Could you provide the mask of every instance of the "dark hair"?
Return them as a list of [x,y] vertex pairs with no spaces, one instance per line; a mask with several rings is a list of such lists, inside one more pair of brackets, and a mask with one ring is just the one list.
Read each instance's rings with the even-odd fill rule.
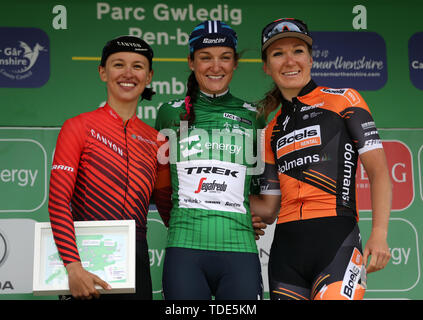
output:
[[[194,71],[191,71],[187,81],[187,88],[185,102],[185,106],[186,112],[181,115],[181,120],[188,121],[188,127],[191,126],[195,119],[194,103],[195,103],[198,97],[199,89],[199,85],[195,75]],[[241,55],[234,50],[234,59],[237,64],[239,59]],[[190,52],[190,59],[194,61],[194,52]]]
[[152,100],[152,96],[156,94],[157,93],[150,88],[146,87],[145,87],[141,95],[141,100]]
[[185,108],[186,112],[182,114],[181,115],[181,120],[189,121],[188,122],[188,126],[189,126],[194,122],[195,118],[195,114],[193,105],[196,101],[198,95],[199,87],[194,71],[191,71],[187,81],[187,89],[185,101]]
[[[111,40],[107,42],[102,51],[102,55],[100,63],[100,67],[105,67],[107,59],[111,54],[119,52],[133,52],[145,56],[149,63],[149,70],[152,71],[152,63],[154,54],[152,48],[143,40],[137,37],[131,36],[121,36]],[[141,95],[141,100],[151,100],[155,92],[150,88],[146,87],[143,91]]]

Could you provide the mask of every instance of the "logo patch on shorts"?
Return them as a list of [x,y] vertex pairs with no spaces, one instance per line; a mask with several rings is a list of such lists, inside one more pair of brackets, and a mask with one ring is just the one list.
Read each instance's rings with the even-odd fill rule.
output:
[[363,258],[360,252],[356,247],[354,250],[344,275],[343,281],[340,294],[350,300],[353,300],[356,288],[357,288],[358,282],[361,276],[361,270],[363,262]]

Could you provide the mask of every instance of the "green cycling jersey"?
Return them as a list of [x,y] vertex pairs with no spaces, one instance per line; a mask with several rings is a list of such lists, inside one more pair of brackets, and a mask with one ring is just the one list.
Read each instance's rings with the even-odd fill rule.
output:
[[159,109],[155,127],[169,138],[173,207],[169,224],[168,239],[168,246],[220,251],[257,252],[248,199],[253,175],[257,173],[257,143],[258,130],[266,126],[263,118],[257,118],[257,111],[255,106],[235,97],[229,92],[217,97],[212,97],[200,92],[194,105],[195,119],[190,127],[181,118],[186,112],[185,100],[175,100],[162,105]]

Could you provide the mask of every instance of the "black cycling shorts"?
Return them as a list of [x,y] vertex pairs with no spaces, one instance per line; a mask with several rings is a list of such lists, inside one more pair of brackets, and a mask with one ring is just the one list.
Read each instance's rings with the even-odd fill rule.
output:
[[362,299],[366,288],[366,275],[363,263],[361,239],[358,226],[354,218],[337,216],[297,221],[277,224],[270,253],[268,270],[270,299],[275,300],[321,300]]
[[211,300],[213,295],[216,300],[257,300],[262,299],[263,288],[262,287],[261,266],[258,254],[254,253],[201,250],[175,247],[168,247],[166,250],[163,273],[163,291],[165,300]]

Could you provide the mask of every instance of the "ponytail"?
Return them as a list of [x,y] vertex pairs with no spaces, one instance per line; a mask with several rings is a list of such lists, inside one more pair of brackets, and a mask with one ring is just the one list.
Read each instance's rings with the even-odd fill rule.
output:
[[152,100],[152,96],[156,94],[156,92],[155,92],[150,88],[146,87],[142,93],[141,96],[141,100]]
[[283,97],[281,92],[277,86],[276,84],[272,89],[268,91],[263,99],[258,102],[259,106],[259,110],[260,115],[264,115],[264,116],[266,120],[270,113],[277,109],[282,102]]
[[186,112],[183,114],[181,114],[181,120],[188,121],[188,127],[192,125],[195,119],[194,103],[196,102],[199,90],[199,86],[195,76],[195,73],[192,71],[187,81],[187,89],[185,101],[185,106]]

